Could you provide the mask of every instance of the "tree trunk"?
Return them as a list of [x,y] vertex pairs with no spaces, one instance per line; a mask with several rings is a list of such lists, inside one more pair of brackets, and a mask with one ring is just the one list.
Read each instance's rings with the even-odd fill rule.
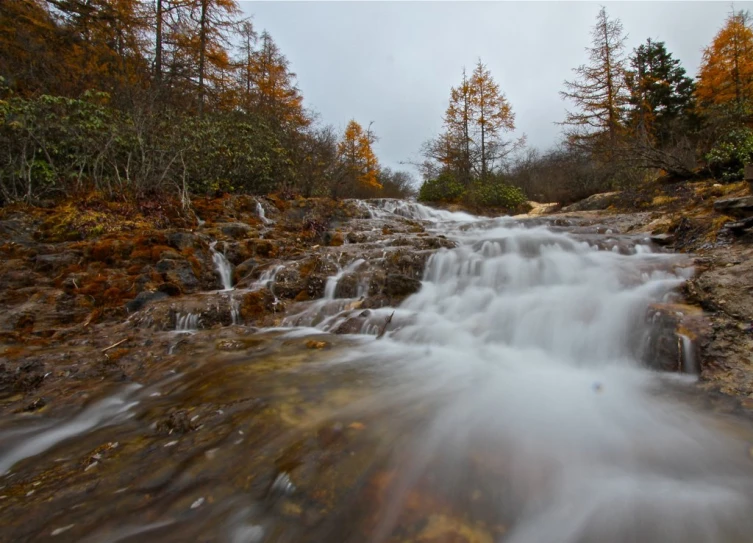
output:
[[207,18],[208,0],[201,0],[200,34],[199,70],[199,116],[203,115],[205,94],[205,65],[206,61],[207,25]]
[[162,33],[163,23],[163,0],[156,0],[156,24],[155,47],[155,79],[158,86],[161,84],[162,78],[162,65],[163,43]]

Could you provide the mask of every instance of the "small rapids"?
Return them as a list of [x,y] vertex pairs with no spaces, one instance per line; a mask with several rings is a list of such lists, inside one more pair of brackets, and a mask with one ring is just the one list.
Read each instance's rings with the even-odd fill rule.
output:
[[[362,311],[360,304],[369,287],[358,282],[354,298],[337,299],[339,281],[375,264],[353,252],[324,284],[324,297],[280,321],[280,328],[232,336],[205,330],[181,335],[178,349],[185,354],[185,373],[169,375],[160,393],[118,396],[108,404],[93,404],[72,419],[46,431],[4,430],[0,437],[10,443],[0,455],[0,470],[12,472],[16,463],[49,450],[49,463],[58,457],[53,445],[75,436],[88,451],[117,438],[124,456],[98,466],[101,483],[67,516],[52,515],[70,504],[51,501],[47,534],[64,527],[71,541],[144,541],[506,543],[732,543],[750,540],[753,532],[753,468],[748,421],[720,416],[689,400],[692,376],[682,380],[649,369],[652,304],[673,302],[678,288],[693,274],[689,257],[660,252],[643,238],[615,234],[598,227],[559,227],[510,219],[485,219],[405,202],[386,200],[359,204],[370,218],[400,217],[426,222],[457,245],[439,249],[428,259],[419,291],[398,306]],[[327,332],[352,314],[367,314],[360,334],[342,337]],[[681,336],[682,362],[689,374],[698,370],[691,338]],[[250,289],[273,289],[280,266],[271,266]],[[178,331],[196,330],[192,315],[180,314],[175,324]],[[118,435],[115,426],[126,411],[133,417]],[[222,255],[211,247],[226,289]],[[170,413],[166,423],[153,420],[156,412]]]

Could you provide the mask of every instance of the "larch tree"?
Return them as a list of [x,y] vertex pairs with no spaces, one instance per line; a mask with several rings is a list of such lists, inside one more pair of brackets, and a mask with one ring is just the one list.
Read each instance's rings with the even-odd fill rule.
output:
[[66,46],[61,53],[71,69],[71,85],[70,94],[77,94],[86,89],[96,88],[114,93],[137,86],[142,86],[148,69],[145,60],[145,36],[148,29],[147,21],[143,16],[141,3],[136,0],[46,0],[52,7],[51,11],[55,16],[59,31],[64,35]]
[[461,82],[459,86],[450,88],[450,101],[444,119],[445,132],[437,141],[435,150],[441,162],[448,164],[453,164],[452,168],[456,171],[459,180],[466,185],[470,182],[472,166],[471,147],[473,142],[471,133],[472,125],[471,117],[473,106],[473,88],[464,68]]
[[333,185],[333,197],[338,197],[340,185],[344,183],[349,183],[355,186],[359,185],[369,188],[381,188],[379,181],[379,166],[377,158],[371,146],[377,140],[370,129],[366,130],[355,120],[350,120],[337,147],[338,155],[343,167],[341,179]]
[[470,79],[471,97],[471,120],[478,134],[478,172],[482,180],[486,179],[495,162],[505,156],[512,146],[512,142],[502,140],[502,133],[514,130],[514,114],[509,103],[485,65],[479,60]]
[[[449,104],[444,116],[444,132],[425,144],[423,153],[429,160],[440,165],[440,169],[450,173],[461,183],[466,186],[476,179],[485,179],[495,168],[499,160],[505,157],[514,146],[514,142],[502,139],[504,133],[514,130],[514,114],[509,103],[485,65],[479,60],[469,78],[463,69],[462,79],[459,85],[451,88]],[[431,170],[431,162],[428,165]]]
[[623,28],[619,19],[610,19],[602,6],[597,17],[597,21],[592,31],[592,45],[587,48],[590,63],[574,69],[577,79],[565,82],[566,90],[560,93],[563,98],[572,101],[577,109],[567,112],[563,123],[566,127],[566,136],[571,145],[593,152],[602,153],[609,157],[614,153],[623,129],[623,117],[628,99],[627,87],[625,78],[626,66],[624,51],[626,38],[623,34]]
[[195,57],[199,115],[203,114],[208,90],[222,88],[225,78],[231,67],[230,56],[228,52],[228,34],[239,22],[237,18],[240,12],[240,8],[235,0],[193,0],[190,7],[191,19],[194,24],[193,32],[186,44],[193,49],[192,53]]
[[66,70],[73,67],[65,65],[70,61],[64,56],[61,60],[59,54],[55,54],[54,48],[61,46],[59,32],[44,0],[14,1],[0,2],[0,75],[10,87],[24,96],[31,95],[39,91],[49,93],[56,89]]
[[310,122],[303,107],[303,99],[295,81],[295,73],[290,71],[289,63],[268,32],[264,31],[259,38],[259,47],[248,56],[244,56],[244,60],[247,64],[244,68],[247,75],[246,89],[249,93],[248,100],[251,109],[264,118],[274,122],[285,129],[296,129],[307,126]]
[[729,110],[739,116],[749,116],[753,110],[753,33],[750,14],[746,11],[739,11],[730,14],[721,30],[716,35],[711,45],[704,50],[702,62],[699,70],[697,86],[697,98],[702,111],[706,112],[719,107]]

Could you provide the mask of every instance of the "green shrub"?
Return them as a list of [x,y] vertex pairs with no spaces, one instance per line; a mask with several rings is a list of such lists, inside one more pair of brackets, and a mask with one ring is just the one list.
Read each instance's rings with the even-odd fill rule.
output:
[[420,188],[418,197],[419,201],[434,202],[453,202],[458,200],[465,194],[465,189],[463,185],[457,181],[451,173],[447,172],[443,172],[437,178],[426,180]]
[[753,130],[746,128],[740,128],[732,131],[726,136],[719,140],[712,149],[705,157],[709,168],[715,177],[725,182],[739,181],[743,178],[745,164],[753,161]]
[[484,183],[480,182],[474,183],[469,198],[474,204],[483,207],[498,207],[510,210],[516,209],[528,200],[521,189],[498,181]]

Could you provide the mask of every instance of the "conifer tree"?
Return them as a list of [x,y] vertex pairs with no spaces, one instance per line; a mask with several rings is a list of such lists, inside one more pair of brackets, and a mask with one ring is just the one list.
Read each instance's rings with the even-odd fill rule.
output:
[[560,93],[562,97],[573,102],[576,108],[574,111],[567,111],[565,120],[562,124],[566,126],[566,135],[570,144],[582,149],[603,154],[608,157],[612,156],[618,145],[623,129],[623,117],[628,99],[627,85],[625,80],[626,64],[624,55],[625,39],[621,22],[615,19],[610,19],[602,6],[597,17],[597,21],[592,31],[592,44],[588,49],[590,63],[574,69],[577,79],[565,82],[566,90]]

